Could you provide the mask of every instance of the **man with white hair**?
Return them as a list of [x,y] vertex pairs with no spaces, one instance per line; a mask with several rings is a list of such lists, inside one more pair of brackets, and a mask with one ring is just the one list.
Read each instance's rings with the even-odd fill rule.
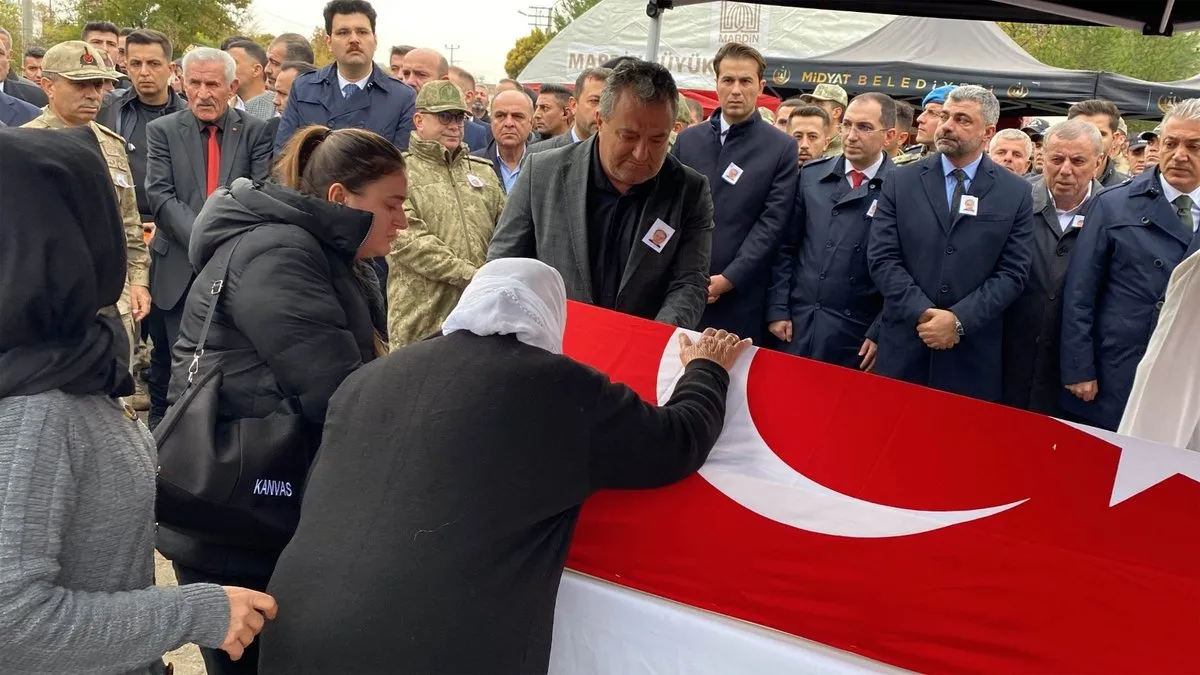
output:
[[1033,142],[1027,134],[1017,129],[1005,129],[997,132],[990,142],[988,154],[993,161],[1019,176],[1025,176],[1030,170],[1033,153]]
[[1101,191],[1102,185],[1093,178],[1104,157],[1102,136],[1092,123],[1081,120],[1071,120],[1054,125],[1044,132],[1044,157],[1042,175],[1032,181],[1034,224],[1033,262],[1029,279],[1021,295],[1009,308],[1004,319],[1004,404],[1060,418],[1069,417],[1059,404],[1061,392],[1059,346],[1061,331],[1063,286],[1072,250],[1082,229],[1093,196]]
[[947,94],[935,134],[938,153],[894,171],[884,183],[874,215],[867,252],[870,275],[884,297],[875,370],[879,374],[985,400],[999,401],[1002,394],[1002,330],[1004,313],[1024,288],[1032,260],[1032,195],[1027,181],[997,165],[984,153],[999,119],[999,103],[993,94],[978,86],[960,86]]
[[228,103],[238,88],[235,59],[227,53],[214,48],[196,48],[183,58],[183,76],[188,108],[150,122],[146,129],[147,155],[146,194],[157,228],[151,243],[151,291],[154,311],[150,329],[153,340],[150,425],[157,424],[165,410],[171,358],[170,350],[177,337],[184,296],[194,278],[187,253],[193,222],[210,193],[242,176],[265,181],[269,174],[272,142],[266,121],[230,107]]
[[1200,99],[1186,99],[1175,106],[1163,120],[1159,166],[1096,196],[1070,261],[1064,289],[1061,380],[1070,395],[1063,394],[1063,408],[1092,425],[1116,431],[1131,390],[1136,369],[1160,316],[1170,275],[1177,265],[1200,247],[1197,225],[1200,221]]

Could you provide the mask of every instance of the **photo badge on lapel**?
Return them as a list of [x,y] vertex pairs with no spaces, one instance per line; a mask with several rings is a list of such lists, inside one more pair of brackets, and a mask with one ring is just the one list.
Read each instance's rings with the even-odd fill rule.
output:
[[656,219],[651,228],[641,241],[656,252],[661,253],[675,233],[675,229],[668,225],[660,219]]

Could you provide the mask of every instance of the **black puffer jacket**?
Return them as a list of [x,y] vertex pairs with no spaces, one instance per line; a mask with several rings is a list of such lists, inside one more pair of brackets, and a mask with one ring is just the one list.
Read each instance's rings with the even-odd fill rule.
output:
[[[375,357],[375,334],[386,335],[386,318],[378,285],[368,265],[354,261],[355,252],[370,230],[373,215],[271,184],[256,183],[244,178],[213,194],[197,217],[189,246],[189,259],[199,273],[186,299],[178,341],[174,346],[172,374],[168,398],[172,403],[180,396],[212,296],[209,292],[219,271],[219,263],[239,238],[205,347],[201,372],[218,365],[224,374],[219,401],[221,417],[233,419],[265,417],[278,409],[283,401],[295,398],[304,416],[320,430],[331,395],[348,375]],[[269,575],[276,556],[213,547],[160,526],[158,549],[174,562],[214,574]]]

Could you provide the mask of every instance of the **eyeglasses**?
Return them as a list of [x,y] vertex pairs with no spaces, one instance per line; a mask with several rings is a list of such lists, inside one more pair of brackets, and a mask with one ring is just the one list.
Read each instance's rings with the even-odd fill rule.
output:
[[868,135],[885,130],[881,128],[875,128],[868,123],[862,122],[854,124],[843,121],[839,126],[841,133],[849,136],[852,131],[856,132],[860,135]]
[[466,114],[464,113],[453,111],[447,111],[445,112],[433,113],[441,124],[445,126],[451,126],[456,124],[460,125],[465,124]]

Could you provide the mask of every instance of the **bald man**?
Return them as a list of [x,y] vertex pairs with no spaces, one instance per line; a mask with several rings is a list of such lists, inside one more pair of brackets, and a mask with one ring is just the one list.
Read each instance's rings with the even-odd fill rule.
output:
[[507,194],[519,175],[532,129],[533,107],[532,102],[522,90],[508,90],[497,93],[493,98],[491,106],[491,130],[494,137],[493,144],[485,148],[472,152],[472,155],[490,160],[494,170]]
[[[405,55],[400,74],[401,80],[418,92],[427,82],[435,80],[450,80],[450,66],[445,57],[435,50],[423,47],[414,49]],[[471,151],[485,149],[490,141],[489,129],[479,123],[468,119],[464,121],[463,140]]]

